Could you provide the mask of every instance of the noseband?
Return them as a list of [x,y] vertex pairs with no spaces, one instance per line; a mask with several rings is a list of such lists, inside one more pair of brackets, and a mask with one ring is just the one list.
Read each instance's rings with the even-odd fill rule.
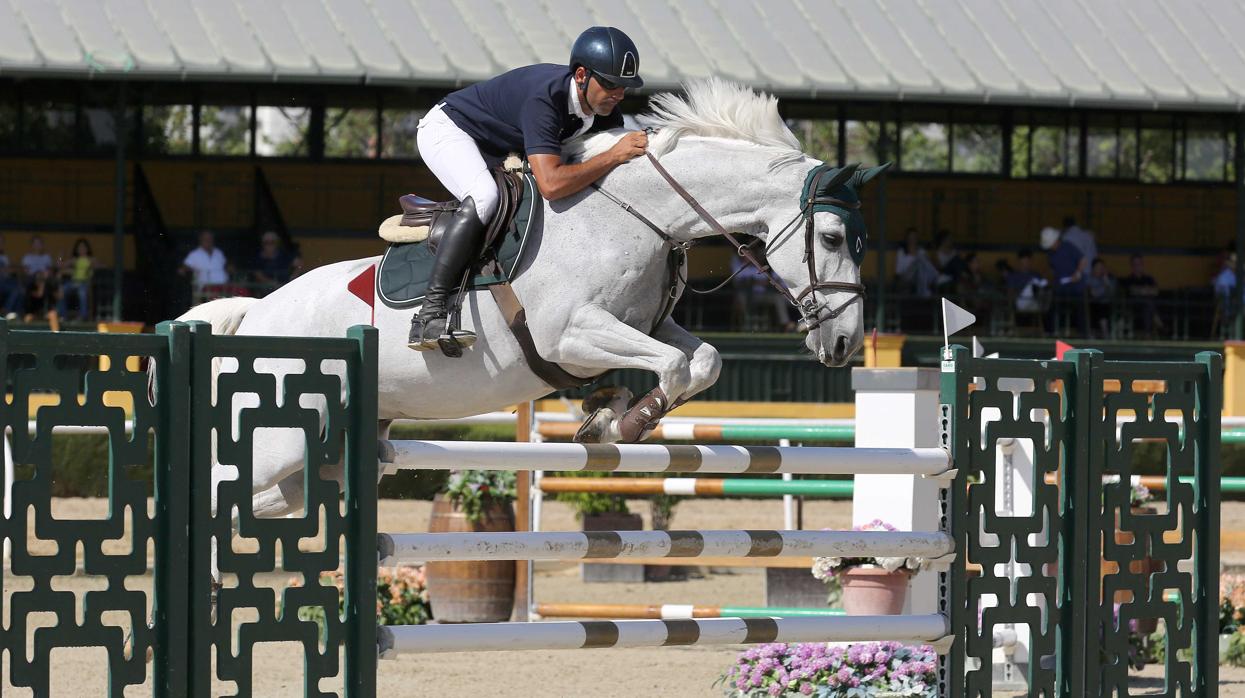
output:
[[[816,196],[821,179],[831,172],[822,165],[812,177],[810,191],[813,195],[808,197],[797,216],[776,234],[769,237],[765,248],[767,252],[772,241],[779,239],[796,224],[804,222],[804,258],[807,264],[809,284],[796,296],[767,264],[759,260],[749,247],[728,231],[681,185],[672,176],[650,152],[645,155],[656,170],[666,181],[713,230],[730,242],[746,264],[758,270],[767,280],[802,316],[801,327],[807,332],[841,315],[853,302],[866,298],[866,288],[858,283],[819,280],[816,274],[814,228],[815,206],[832,206],[848,210],[860,210],[860,203],[827,196]],[[595,188],[655,232],[669,245],[676,247],[685,246],[626,203],[594,184]],[[846,301],[830,309],[828,301],[817,302],[817,291],[828,293],[843,292],[852,294]],[[720,285],[703,293],[711,292],[723,286],[746,267],[742,268]],[[863,245],[863,239],[857,238],[857,245]]]

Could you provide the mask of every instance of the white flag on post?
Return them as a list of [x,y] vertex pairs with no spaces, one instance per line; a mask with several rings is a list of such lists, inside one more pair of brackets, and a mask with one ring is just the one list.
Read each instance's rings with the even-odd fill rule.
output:
[[972,354],[973,358],[981,358],[984,354],[984,348],[975,334],[972,339]]
[[944,328],[944,345],[949,345],[949,336],[972,325],[976,320],[975,315],[942,297],[942,309]]

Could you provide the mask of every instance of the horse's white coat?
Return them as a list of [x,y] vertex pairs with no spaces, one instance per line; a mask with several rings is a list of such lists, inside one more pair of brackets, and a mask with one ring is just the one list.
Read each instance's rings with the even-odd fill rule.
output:
[[[671,401],[697,394],[715,383],[722,363],[717,351],[668,319],[652,330],[667,288],[667,247],[655,233],[592,188],[572,196],[543,204],[529,255],[518,267],[512,286],[525,306],[532,335],[540,354],[578,376],[592,376],[617,367],[652,371]],[[658,103],[665,117],[656,123],[671,130],[652,139],[663,165],[726,229],[767,239],[797,217],[804,176],[820,162],[799,154],[771,99],[722,82],[691,87],[687,105],[670,96]],[[487,291],[471,294],[463,306],[463,324],[479,333],[479,341],[458,360],[433,352],[414,352],[405,345],[412,311],[377,306],[374,320],[379,333],[379,413],[383,438],[391,419],[460,417],[488,412],[546,395],[551,389],[532,373]],[[330,264],[308,272],[258,302],[216,301],[192,310],[180,319],[204,319],[246,335],[342,337],[350,326],[369,322],[369,308],[347,290],[347,283],[380,259],[373,257]],[[713,233],[643,157],[616,168],[600,184],[681,241],[689,241]],[[302,508],[303,434],[292,430],[272,430],[255,442],[254,486],[256,515],[279,516]],[[855,302],[838,317],[819,326],[804,339],[808,349],[826,365],[843,366],[863,342],[862,305]],[[844,224],[832,213],[817,213],[815,232],[839,243],[833,250],[814,241],[815,266],[820,281],[859,282],[860,273],[842,244]],[[809,284],[800,226],[794,234],[768,243],[768,259],[773,269],[796,295]],[[609,143],[614,136],[608,134],[587,140],[588,153]],[[256,369],[282,373],[291,369],[276,362],[259,362]],[[236,478],[233,467],[217,466],[213,480]],[[731,134],[739,137],[701,136],[696,133]],[[786,133],[776,143],[772,133]]]

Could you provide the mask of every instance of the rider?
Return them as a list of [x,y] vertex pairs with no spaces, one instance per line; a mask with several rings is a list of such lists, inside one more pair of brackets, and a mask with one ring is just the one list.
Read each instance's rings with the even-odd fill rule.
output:
[[[438,348],[438,342],[447,332],[447,295],[458,285],[468,264],[478,254],[488,222],[499,207],[498,191],[489,167],[499,165],[510,152],[525,153],[540,193],[547,200],[558,200],[583,190],[617,166],[644,153],[648,142],[645,132],[630,132],[609,150],[581,163],[562,163],[562,143],[585,133],[624,126],[618,106],[626,89],[644,85],[638,71],[639,53],[633,41],[614,27],[590,27],[575,40],[568,65],[540,64],[522,67],[452,93],[430,111],[418,124],[417,144],[422,159],[441,182],[462,204],[442,231],[423,306],[412,320],[408,346],[420,351]],[[475,342],[474,333],[456,330],[452,339],[465,348]]]

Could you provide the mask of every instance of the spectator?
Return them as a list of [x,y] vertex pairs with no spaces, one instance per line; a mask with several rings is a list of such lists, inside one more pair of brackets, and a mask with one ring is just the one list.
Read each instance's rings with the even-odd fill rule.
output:
[[1223,259],[1221,271],[1212,279],[1212,284],[1216,297],[1222,301],[1230,301],[1237,281],[1235,272],[1236,258],[1235,253],[1232,253]]
[[271,231],[266,231],[261,238],[261,249],[253,264],[253,278],[257,283],[269,285],[275,287],[287,282],[301,270],[301,260],[293,254],[283,248],[278,233]]
[[964,264],[964,270],[959,276],[956,283],[956,294],[961,304],[980,318],[984,320],[990,311],[994,288],[982,271],[980,261],[976,253],[969,253],[963,258]]
[[[1057,300],[1071,309],[1071,315],[1073,323],[1084,337],[1088,335],[1088,325],[1084,305],[1085,274],[1082,272],[1085,265],[1081,252],[1077,247],[1062,240],[1060,232],[1056,228],[1048,227],[1042,230],[1040,236],[1040,245],[1048,253],[1048,262],[1052,270],[1054,291]],[[1057,328],[1056,315],[1059,309],[1059,304],[1052,304],[1050,316],[1048,320],[1048,331],[1055,332]]]
[[12,320],[18,318],[18,312],[23,306],[23,290],[20,280],[17,276],[10,260],[4,250],[3,238],[0,238],[0,299],[3,299],[4,310],[7,319]]
[[1064,241],[1073,245],[1080,251],[1086,267],[1081,270],[1087,273],[1089,263],[1098,258],[1098,254],[1095,237],[1093,232],[1082,228],[1077,225],[1074,217],[1068,215],[1064,220],[1064,231],[1062,237]]
[[955,288],[959,278],[965,269],[965,262],[956,249],[949,230],[942,228],[935,237],[935,264],[940,274],[937,285],[940,289]]
[[1041,309],[1041,304],[1037,294],[1047,285],[1046,280],[1032,270],[1032,252],[1028,250],[1021,250],[1017,256],[1017,268],[1009,272],[1005,278],[1005,286],[1010,297],[1015,299],[1015,309],[1024,312],[1035,312]]
[[30,251],[21,258],[21,265],[25,275],[28,279],[32,279],[40,272],[50,275],[54,268],[53,258],[45,251],[44,243],[41,237],[36,235],[31,238],[30,245]]
[[1131,274],[1119,280],[1119,286],[1129,305],[1135,328],[1146,334],[1152,333],[1158,320],[1157,315],[1156,301],[1159,291],[1155,278],[1145,273],[1143,257],[1139,254],[1133,254],[1130,260]]
[[938,278],[938,272],[928,257],[925,249],[920,245],[917,230],[911,227],[905,232],[905,241],[898,251],[896,261],[896,278],[902,290],[923,298],[931,297]]
[[70,263],[57,305],[58,314],[63,318],[68,318],[67,301],[69,295],[73,294],[76,298],[78,319],[85,322],[89,315],[89,295],[96,264],[90,244],[85,238],[79,238],[74,244]]
[[205,230],[199,234],[199,246],[190,252],[184,260],[180,273],[184,276],[193,273],[193,283],[197,291],[202,291],[205,287],[222,285],[227,283],[229,279],[228,264],[224,253],[214,246],[214,236],[212,232]]
[[1116,287],[1116,281],[1109,271],[1103,259],[1094,259],[1091,265],[1091,271],[1086,283],[1091,319],[1091,325],[1100,338],[1107,338],[1110,333],[1110,324],[1111,308],[1115,297]]
[[55,306],[56,298],[55,286],[50,277],[50,271],[39,269],[30,277],[25,294],[25,321],[29,322],[36,318],[46,318]]

